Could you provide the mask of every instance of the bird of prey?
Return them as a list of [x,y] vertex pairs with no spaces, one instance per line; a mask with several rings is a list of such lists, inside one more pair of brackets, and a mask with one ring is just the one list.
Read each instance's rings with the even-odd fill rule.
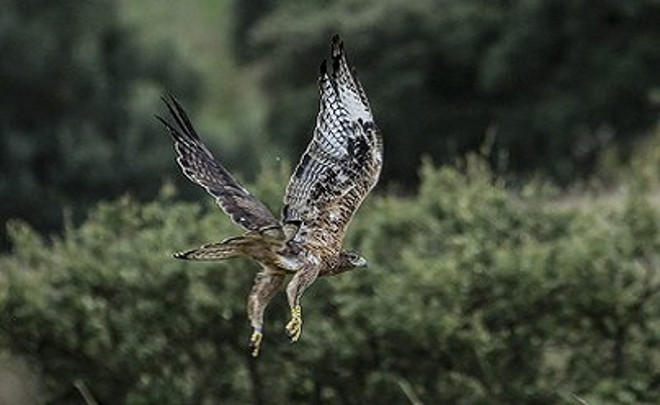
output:
[[287,186],[282,214],[279,220],[217,161],[201,140],[183,109],[174,97],[163,99],[173,119],[174,125],[159,117],[173,139],[177,162],[187,177],[207,190],[231,219],[247,231],[242,235],[173,254],[176,259],[207,261],[221,260],[241,256],[250,257],[263,268],[257,275],[248,298],[247,310],[252,329],[250,345],[252,355],[257,357],[263,336],[264,311],[275,294],[279,291],[288,275],[293,276],[285,288],[292,317],[285,329],[292,342],[298,341],[302,331],[301,297],[305,291],[319,276],[336,275],[353,269],[367,267],[367,262],[358,252],[342,249],[345,232],[357,209],[378,180],[383,162],[383,144],[379,129],[374,122],[370,106],[363,88],[348,64],[341,38],[335,34],[331,44],[331,71],[328,71],[326,60],[321,64],[319,77],[320,107],[311,141],[301,158]]

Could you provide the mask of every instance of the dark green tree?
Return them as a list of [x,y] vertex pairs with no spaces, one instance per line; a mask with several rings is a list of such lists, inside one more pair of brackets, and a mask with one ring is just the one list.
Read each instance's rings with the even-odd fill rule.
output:
[[129,192],[141,197],[154,196],[160,186],[162,176],[171,160],[168,142],[155,134],[158,128],[151,116],[158,110],[158,96],[169,90],[182,95],[191,95],[197,84],[193,71],[177,59],[175,51],[165,46],[159,49],[149,49],[142,45],[137,31],[120,22],[116,1],[75,1],[66,2],[2,0],[0,4],[0,170],[3,174],[0,184],[0,223],[15,217],[26,219],[40,229],[54,229],[60,224],[63,210],[67,208],[77,215],[91,202]]
[[252,0],[231,0],[232,13],[231,42],[234,53],[241,59],[245,61],[254,57],[249,46],[249,33],[253,28],[261,19],[275,8],[276,1],[270,0],[264,1]]
[[[302,5],[285,2],[256,24],[249,34],[263,73],[263,87],[270,101],[269,134],[298,153],[312,129],[316,105],[315,79],[317,62],[326,55],[326,43],[335,31],[344,35],[351,58],[370,96],[378,120],[388,140],[385,178],[412,184],[421,155],[430,155],[437,161],[447,161],[494,140],[492,158],[499,166],[515,172],[543,171],[565,182],[590,172],[601,149],[615,144],[625,150],[634,139],[647,131],[657,119],[658,105],[652,94],[660,84],[660,53],[660,5],[654,0],[625,1],[609,0],[597,4],[584,0],[498,1],[473,0],[447,1],[345,1]],[[492,140],[485,140],[488,133],[495,134]]]

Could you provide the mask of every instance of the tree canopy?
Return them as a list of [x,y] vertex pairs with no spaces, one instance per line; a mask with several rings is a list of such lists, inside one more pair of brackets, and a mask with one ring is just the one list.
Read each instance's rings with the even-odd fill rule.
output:
[[[319,62],[326,54],[329,37],[337,32],[345,36],[350,57],[371,98],[375,114],[387,140],[384,182],[400,184],[412,191],[417,179],[417,168],[423,156],[428,155],[437,163],[450,162],[469,151],[489,147],[491,162],[498,172],[520,178],[537,172],[566,184],[590,175],[606,149],[624,156],[637,139],[646,134],[657,119],[659,86],[660,7],[654,0],[604,1],[596,9],[588,0],[532,1],[366,1],[342,0],[335,2],[246,1],[217,4],[200,0],[186,6],[217,16],[217,20],[194,22],[184,16],[165,14],[160,22],[139,18],[137,28],[119,16],[132,3],[92,1],[53,2],[4,0],[0,28],[0,168],[6,175],[0,183],[0,216],[5,220],[20,216],[44,231],[57,229],[66,208],[77,217],[94,201],[129,193],[142,198],[152,198],[173,167],[167,144],[151,116],[162,111],[157,97],[171,91],[183,98],[199,126],[210,136],[222,140],[222,161],[251,179],[261,165],[282,158],[294,163],[310,137],[317,108],[315,81]],[[174,30],[178,44],[154,40],[156,28]],[[194,101],[204,88],[206,108],[196,111]],[[186,46],[198,53],[183,59],[178,50]],[[131,6],[143,14],[160,4]],[[204,43],[206,37],[228,38]]]
[[442,163],[492,142],[494,164],[509,172],[521,174],[540,171],[564,183],[591,172],[603,148],[618,146],[624,152],[636,138],[647,133],[657,120],[660,59],[660,6],[654,1],[603,1],[597,6],[587,0],[493,1],[476,0],[444,1],[364,1],[344,0],[336,2],[284,3],[273,12],[253,22],[253,28],[246,33],[254,50],[251,61],[262,65],[264,89],[270,102],[269,132],[291,150],[299,151],[311,130],[316,107],[314,77],[318,61],[323,57],[328,36],[337,31],[345,36],[349,52],[375,108],[376,116],[389,142],[385,179],[414,185],[417,165],[425,154]]
[[92,203],[101,199],[116,197],[129,191],[136,196],[153,197],[161,186],[164,169],[170,167],[169,145],[160,137],[154,137],[155,120],[151,117],[158,111],[157,98],[168,89],[184,96],[192,94],[196,86],[196,80],[192,70],[176,58],[176,53],[164,46],[158,49],[145,48],[134,30],[120,22],[116,2],[98,1],[70,1],[64,2],[3,0],[0,21],[0,168],[4,176],[0,184],[0,216],[4,222],[15,217],[27,219],[41,230],[53,230],[60,226],[65,208],[78,217]]

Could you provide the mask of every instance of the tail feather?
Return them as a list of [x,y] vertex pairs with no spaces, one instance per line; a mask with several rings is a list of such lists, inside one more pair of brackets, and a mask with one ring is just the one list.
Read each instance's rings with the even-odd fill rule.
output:
[[174,253],[173,257],[177,259],[197,261],[214,261],[228,259],[244,255],[240,248],[241,242],[238,238],[234,238],[222,242],[206,244],[198,248]]

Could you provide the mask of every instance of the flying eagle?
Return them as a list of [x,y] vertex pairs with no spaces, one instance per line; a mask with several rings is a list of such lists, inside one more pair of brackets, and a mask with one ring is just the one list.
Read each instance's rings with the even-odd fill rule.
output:
[[214,158],[197,134],[181,105],[173,98],[163,99],[174,121],[174,125],[157,116],[172,136],[179,166],[187,177],[207,190],[231,219],[247,231],[243,235],[173,254],[176,259],[210,261],[246,256],[259,263],[263,269],[257,275],[248,298],[247,310],[252,329],[250,345],[252,355],[257,357],[263,336],[264,309],[283,284],[287,275],[292,275],[286,289],[291,316],[285,330],[293,343],[299,339],[302,329],[301,298],[304,292],[319,276],[336,275],[353,269],[367,267],[367,261],[356,252],[342,249],[344,236],[348,225],[363,200],[378,181],[383,161],[383,145],[380,132],[376,125],[364,90],[347,63],[342,40],[335,34],[331,44],[331,72],[327,72],[326,61],[321,64],[319,77],[320,107],[312,139],[296,168],[287,187],[280,221]]

